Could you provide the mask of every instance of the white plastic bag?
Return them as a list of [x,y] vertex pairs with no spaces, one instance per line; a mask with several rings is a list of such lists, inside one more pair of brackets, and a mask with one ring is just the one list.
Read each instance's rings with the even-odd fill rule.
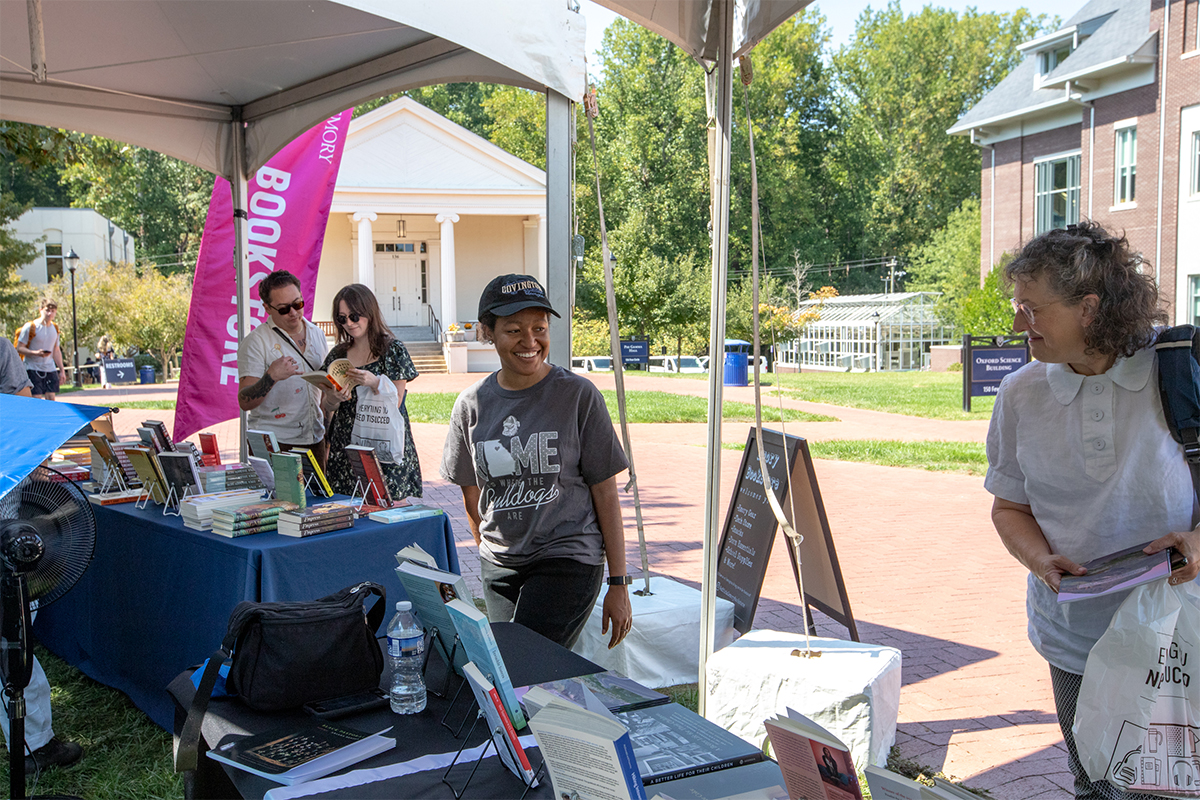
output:
[[1192,582],[1174,588],[1165,581],[1158,581],[1135,588],[1117,611],[1108,628],[1089,655],[1079,695],[1073,730],[1080,760],[1091,780],[1105,779],[1124,790],[1170,797],[1200,797],[1200,640],[1200,595]]
[[357,401],[356,414],[351,434],[351,444],[374,448],[379,462],[385,464],[403,464],[404,453],[405,423],[399,409],[399,394],[396,386],[386,375],[380,375],[378,391],[374,391],[363,385],[357,386]]

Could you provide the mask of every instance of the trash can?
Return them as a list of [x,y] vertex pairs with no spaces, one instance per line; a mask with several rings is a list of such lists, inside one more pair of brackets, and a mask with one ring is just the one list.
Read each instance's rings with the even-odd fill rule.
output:
[[155,383],[155,368],[149,364],[141,367],[139,372],[141,384],[151,384]]
[[723,382],[725,386],[748,386],[748,357],[746,353],[732,352],[725,353]]

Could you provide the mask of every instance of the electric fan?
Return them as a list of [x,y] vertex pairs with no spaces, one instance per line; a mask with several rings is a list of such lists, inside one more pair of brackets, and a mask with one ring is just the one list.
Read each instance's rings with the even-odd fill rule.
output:
[[24,722],[25,714],[24,691],[31,677],[32,659],[28,640],[32,611],[49,604],[67,592],[85,571],[92,557],[96,532],[95,519],[89,503],[80,489],[66,477],[47,467],[39,467],[0,500],[0,637],[3,641],[0,668],[3,672],[5,699],[10,708],[10,740],[9,757],[11,798],[25,798]]

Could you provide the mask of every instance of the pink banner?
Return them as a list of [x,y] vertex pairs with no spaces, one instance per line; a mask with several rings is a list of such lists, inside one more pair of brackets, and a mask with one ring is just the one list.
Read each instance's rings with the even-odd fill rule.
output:
[[[307,318],[311,319],[322,244],[345,139],[353,109],[327,119],[296,139],[267,162],[248,182],[250,317],[251,329],[266,320],[267,314],[257,293],[257,283],[273,270],[286,268],[300,279]],[[185,338],[173,436],[178,441],[212,425],[237,417],[238,347],[236,275],[234,265],[235,236],[230,182],[217,176],[211,198],[198,259]]]

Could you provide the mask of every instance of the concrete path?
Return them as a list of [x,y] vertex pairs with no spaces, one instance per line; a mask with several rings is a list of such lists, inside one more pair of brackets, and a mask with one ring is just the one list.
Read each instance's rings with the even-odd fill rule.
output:
[[[1054,714],[1048,669],[1026,640],[1024,604],[1025,570],[1006,553],[989,522],[990,499],[979,477],[818,460],[816,471],[855,618],[863,641],[897,647],[904,653],[898,743],[902,755],[1005,800],[1065,800],[1072,796],[1062,740]],[[633,425],[634,457],[638,472],[651,571],[697,587],[701,576],[706,454],[704,424]],[[814,440],[851,438],[984,440],[987,422],[946,422],[787,400],[787,405],[836,417],[840,422],[788,424],[788,431]],[[425,501],[444,507],[453,519],[464,575],[478,588],[478,559],[466,527],[459,490],[436,477],[446,426],[413,424],[425,482]],[[801,633],[804,619],[781,536],[773,552],[754,626]],[[103,404],[174,397],[174,385],[84,392],[63,399]],[[707,383],[636,375],[626,386],[707,397]],[[412,393],[460,391],[482,375],[425,375],[409,384]],[[163,419],[173,431],[173,411],[129,410],[116,414],[118,433],[131,435],[142,419]],[[634,573],[640,564],[631,500],[626,496],[627,558]],[[721,493],[728,498],[741,457],[738,451],[723,451]],[[237,452],[237,423],[229,422],[214,427],[227,459]],[[818,634],[844,638],[846,629],[818,614]],[[750,425],[728,422],[722,440],[744,442]],[[726,399],[752,402],[752,389],[726,388]],[[611,388],[612,376],[592,376],[601,388]]]

